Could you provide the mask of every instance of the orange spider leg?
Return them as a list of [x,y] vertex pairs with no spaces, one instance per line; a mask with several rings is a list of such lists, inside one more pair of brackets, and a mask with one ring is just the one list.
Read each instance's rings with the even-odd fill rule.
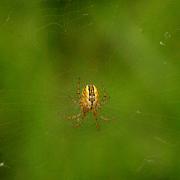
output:
[[97,117],[97,111],[95,110],[93,110],[93,114],[95,119],[96,124],[96,128],[99,129],[100,129],[100,127]]

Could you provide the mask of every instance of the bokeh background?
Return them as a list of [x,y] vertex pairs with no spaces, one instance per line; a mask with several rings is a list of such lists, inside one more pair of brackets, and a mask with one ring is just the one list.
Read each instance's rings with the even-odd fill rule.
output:
[[[7,180],[57,180],[101,179],[146,180],[176,180],[180,179],[180,54],[180,0],[156,0],[148,1],[138,0],[134,1],[128,0],[111,1],[79,0],[0,0],[0,7],[0,180]],[[110,119],[107,123],[100,120],[101,130],[97,131],[93,117],[89,114],[81,128],[74,128],[71,122],[67,121],[67,117],[78,113],[80,108],[71,101],[76,94],[78,76],[81,80],[81,89],[85,84],[94,83],[102,94],[104,88],[110,96],[110,100],[102,109],[100,114]]]

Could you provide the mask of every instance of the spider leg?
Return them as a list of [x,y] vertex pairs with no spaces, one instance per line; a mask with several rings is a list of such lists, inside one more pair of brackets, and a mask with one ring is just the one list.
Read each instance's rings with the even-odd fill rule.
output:
[[75,104],[79,104],[79,99],[75,98],[71,96],[68,96],[69,99]]
[[69,116],[68,115],[67,120],[73,120],[74,121],[74,125],[72,126],[76,127],[80,127],[81,122],[80,121],[81,113],[79,113],[79,114],[71,116]]
[[100,127],[97,117],[97,111],[95,110],[94,109],[93,114],[95,119],[96,125],[96,127],[99,131]]
[[102,105],[106,104],[109,100],[109,98],[110,98],[108,93],[104,90],[102,91],[104,91],[103,94],[101,102],[101,106]]
[[81,97],[80,88],[80,78],[78,78],[77,88],[76,92],[76,96],[75,97],[69,96],[71,95],[67,96],[70,98],[68,99],[72,99],[70,100],[75,104],[79,104],[79,101]]
[[106,117],[102,116],[100,116],[100,120],[101,119],[106,122],[110,121],[110,119]]
[[81,114],[80,112],[79,114],[70,116],[67,117],[68,120],[76,120],[80,118]]
[[77,95],[79,99],[81,98],[80,89],[80,78],[78,78],[77,89]]
[[68,116],[67,119],[69,120],[73,120],[74,124],[74,127],[80,127],[86,115],[86,112],[81,112],[83,113],[80,113],[76,115]]

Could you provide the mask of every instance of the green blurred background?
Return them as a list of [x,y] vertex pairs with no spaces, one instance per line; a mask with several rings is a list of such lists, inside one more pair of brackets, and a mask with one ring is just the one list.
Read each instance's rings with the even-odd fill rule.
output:
[[[180,1],[162,0],[151,1],[139,0],[102,1],[86,0],[43,0],[39,1],[13,0],[0,0],[0,7],[0,180],[58,180],[113,179],[132,180],[136,179],[171,180],[180,179],[180,53]],[[92,81],[100,90],[105,89],[111,97],[109,101],[102,109],[100,114],[109,118],[109,122],[100,121],[101,131],[96,131],[94,119],[90,113],[86,120],[81,128],[74,128],[66,117],[79,113],[79,107],[72,103],[71,98],[75,95],[78,77],[81,77],[81,87]]]

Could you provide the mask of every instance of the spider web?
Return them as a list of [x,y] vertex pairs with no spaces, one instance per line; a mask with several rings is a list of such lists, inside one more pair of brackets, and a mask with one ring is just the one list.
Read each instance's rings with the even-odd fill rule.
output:
[[[0,29],[1,35],[1,52],[0,118],[0,178],[5,179],[89,179],[145,179],[178,179],[179,173],[178,153],[179,149],[179,121],[180,117],[179,110],[180,105],[179,62],[180,55],[178,51],[180,38],[179,31],[179,2],[159,1],[154,4],[149,2],[149,5],[141,1],[132,2],[114,1],[66,1],[45,0],[36,2],[18,1],[1,1],[1,7]],[[81,80],[81,89],[85,84],[94,83],[102,93],[104,88],[110,96],[110,100],[101,109],[100,114],[111,120],[107,122],[100,121],[101,131],[96,130],[93,118],[90,113],[85,120],[81,128],[77,129],[72,127],[72,122],[66,121],[66,117],[79,113],[79,107],[71,101],[76,94],[78,76]]]

